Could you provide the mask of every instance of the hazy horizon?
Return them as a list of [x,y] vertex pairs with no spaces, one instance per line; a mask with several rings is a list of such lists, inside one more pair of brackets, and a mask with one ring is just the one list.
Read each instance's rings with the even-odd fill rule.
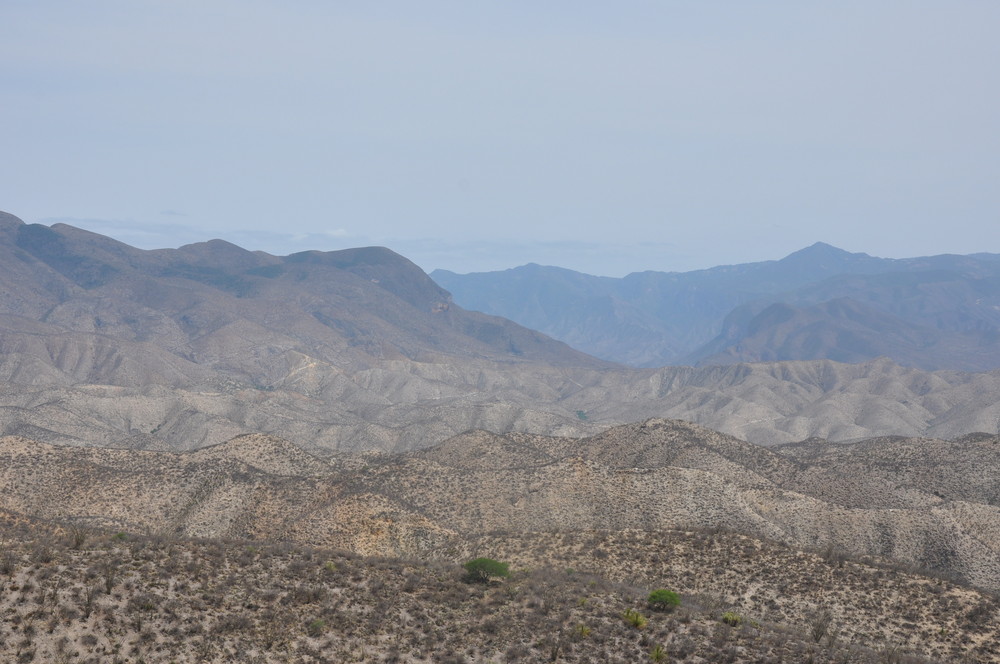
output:
[[785,1],[746,6],[637,1],[624,6],[427,3],[335,4],[147,2],[40,3],[12,0],[0,12],[12,30],[0,46],[0,207],[30,223],[70,223],[143,248],[173,247],[216,237],[272,254],[386,245],[425,268],[464,272],[503,269],[533,262],[613,277],[640,270],[681,271],[779,258],[819,240],[849,251],[892,258],[1000,249],[1000,93],[994,64],[1000,60],[1000,5],[981,1],[806,4]]

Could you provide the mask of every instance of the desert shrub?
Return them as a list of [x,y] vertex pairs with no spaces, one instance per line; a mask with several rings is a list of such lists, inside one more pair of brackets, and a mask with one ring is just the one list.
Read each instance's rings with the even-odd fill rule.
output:
[[43,543],[35,545],[30,556],[33,563],[47,565],[55,560],[55,555],[50,547]]
[[306,626],[306,631],[309,636],[316,637],[322,635],[326,628],[326,622],[322,619],[317,618],[309,622]]
[[810,634],[815,642],[819,642],[829,631],[832,620],[832,614],[827,608],[812,616],[810,623]]
[[505,578],[510,576],[508,563],[504,563],[488,558],[478,558],[468,561],[463,565],[466,571],[465,580],[469,582],[478,583],[488,583],[494,578]]
[[325,588],[318,585],[300,584],[290,589],[282,599],[282,603],[290,605],[298,605],[320,603],[326,598],[327,592]]
[[67,529],[70,542],[69,543],[70,549],[77,550],[81,549],[87,538],[87,532],[82,528],[71,524]]
[[215,631],[222,633],[240,633],[249,631],[253,626],[253,620],[249,615],[242,613],[225,615],[216,622]]
[[668,656],[666,650],[660,645],[656,645],[651,649],[650,654],[650,660],[656,663],[666,662]]
[[119,569],[116,561],[106,561],[101,567],[100,571],[104,582],[104,592],[110,594],[112,590],[117,582],[119,574]]
[[648,623],[648,619],[636,610],[629,608],[623,614],[623,619],[629,624],[638,629],[643,629]]
[[130,598],[126,606],[127,610],[131,613],[140,612],[152,612],[156,610],[159,600],[157,596],[147,593],[141,593]]
[[651,592],[647,599],[648,604],[651,609],[662,611],[668,611],[680,606],[681,602],[680,596],[675,592],[665,589],[658,589]]
[[743,617],[738,613],[731,611],[727,611],[722,614],[721,619],[722,622],[733,627],[740,626],[743,622]]
[[14,553],[4,549],[0,549],[0,574],[8,576],[12,576],[17,568],[17,564],[18,560]]
[[504,655],[507,662],[516,662],[529,657],[531,653],[531,649],[526,646],[526,645],[518,643],[510,646],[506,651]]
[[401,588],[403,592],[412,593],[416,591],[420,585],[421,581],[421,577],[416,574],[408,574],[405,578],[404,584]]

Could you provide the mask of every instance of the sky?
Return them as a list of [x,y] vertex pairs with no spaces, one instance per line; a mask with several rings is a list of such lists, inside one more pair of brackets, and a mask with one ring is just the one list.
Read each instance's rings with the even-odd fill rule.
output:
[[1000,2],[899,0],[746,2],[681,0],[590,2],[227,0],[2,0],[0,52],[0,208],[34,224],[70,223],[145,248],[173,247],[217,237],[274,254],[386,245],[425,268],[466,272],[505,269],[533,261],[611,277],[642,270],[680,271],[781,257],[817,241],[886,258],[1000,250]]

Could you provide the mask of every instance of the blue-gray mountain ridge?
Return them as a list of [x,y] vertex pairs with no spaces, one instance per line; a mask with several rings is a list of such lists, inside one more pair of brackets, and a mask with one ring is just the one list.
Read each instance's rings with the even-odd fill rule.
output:
[[984,371],[1000,367],[1000,255],[987,253],[889,259],[848,252],[821,242],[779,260],[724,266],[689,272],[636,272],[621,278],[598,277],[561,268],[531,264],[504,271],[466,274],[437,270],[430,274],[462,307],[508,318],[603,359],[641,367],[673,365],[711,365],[747,362],[826,359],[854,363],[885,356],[900,364],[932,370]]

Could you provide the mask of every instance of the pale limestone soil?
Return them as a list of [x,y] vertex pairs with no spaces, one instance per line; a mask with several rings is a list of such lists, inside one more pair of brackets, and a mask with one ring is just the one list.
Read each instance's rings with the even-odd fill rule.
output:
[[[721,527],[802,547],[838,546],[855,555],[880,555],[959,576],[983,587],[1000,588],[1000,510],[985,487],[954,492],[962,468],[925,475],[921,469],[949,467],[952,456],[966,464],[968,449],[939,441],[884,442],[918,451],[881,468],[886,455],[878,445],[860,445],[807,455],[784,455],[688,423],[654,420],[616,428],[589,439],[548,438],[523,434],[501,436],[474,431],[426,451],[405,455],[339,455],[321,461],[284,440],[252,434],[192,454],[54,446],[15,437],[0,438],[0,507],[42,518],[148,534],[285,539],[321,546],[340,546],[368,554],[423,555],[436,551],[449,536],[504,531],[662,529]],[[981,474],[1000,473],[1000,465],[989,441],[981,440]],[[850,472],[836,472],[826,460],[840,456]],[[940,483],[922,481],[936,476]]]
[[607,531],[493,535],[470,541],[460,554],[473,555],[475,551],[490,551],[525,568],[544,563],[596,574],[638,585],[669,587],[692,597],[707,594],[719,600],[718,611],[732,609],[752,619],[808,630],[816,616],[825,610],[832,615],[831,630],[837,630],[842,641],[871,646],[889,644],[945,660],[1000,662],[1000,602],[997,595],[937,578],[924,577],[882,560],[848,560],[836,552],[814,553],[798,551],[781,544],[718,531],[630,531],[611,533]]
[[[815,640],[798,628],[745,620],[739,628],[720,623],[719,602],[708,595],[685,596],[682,608],[668,614],[650,612],[643,601],[650,587],[552,568],[515,572],[510,579],[487,586],[462,582],[462,568],[451,562],[426,563],[386,558],[361,558],[347,552],[242,542],[141,539],[90,534],[76,545],[68,533],[29,523],[40,535],[26,539],[25,524],[7,520],[0,557],[0,660],[15,662],[249,662],[328,663],[339,662],[609,662],[614,664],[649,660],[651,650],[659,645],[672,662],[853,662],[876,664],[887,652],[853,645],[835,637]],[[622,618],[627,608],[641,612],[649,622],[638,630]]]

